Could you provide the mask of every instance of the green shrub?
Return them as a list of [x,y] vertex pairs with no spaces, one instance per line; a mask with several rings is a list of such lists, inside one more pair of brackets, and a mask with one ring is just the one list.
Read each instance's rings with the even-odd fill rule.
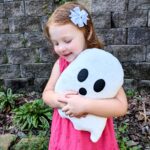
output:
[[136,91],[133,89],[128,89],[126,92],[127,97],[134,97],[136,95]]
[[59,4],[63,4],[67,2],[74,1],[76,0],[59,0]]
[[30,135],[29,137],[21,139],[21,141],[15,145],[13,146],[12,150],[46,150],[48,149],[48,145],[49,137],[47,136],[36,136]]
[[31,102],[26,103],[22,106],[13,110],[14,115],[13,120],[13,122],[19,129],[24,130],[30,130],[35,129],[42,130],[49,129],[49,121],[51,120],[52,114],[52,109],[46,105],[44,103],[42,99],[37,99]]
[[4,109],[8,107],[13,108],[15,107],[15,100],[20,97],[24,95],[20,94],[13,94],[11,89],[9,88],[5,91],[1,91],[0,94],[0,112],[4,110]]
[[131,140],[129,139],[128,134],[128,124],[126,123],[122,123],[124,124],[120,124],[116,131],[116,134],[120,150],[141,150],[141,146],[139,145],[135,146],[137,145],[131,146],[128,145]]
[[127,133],[128,124],[124,123],[125,124],[121,124],[117,129],[117,133],[116,131],[117,134],[117,138],[119,146],[121,150],[127,150],[127,141],[129,141],[128,137],[126,136],[125,135],[126,131]]

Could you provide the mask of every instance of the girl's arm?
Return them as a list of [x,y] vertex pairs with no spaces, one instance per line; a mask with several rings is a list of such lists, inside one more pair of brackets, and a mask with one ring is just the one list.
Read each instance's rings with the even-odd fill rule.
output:
[[48,105],[53,108],[61,108],[65,105],[63,104],[65,103],[59,102],[57,100],[59,96],[58,94],[54,92],[54,89],[56,82],[60,75],[59,66],[59,60],[57,60],[56,63],[55,63],[51,73],[50,77],[46,86],[43,92],[42,97],[43,101]]
[[67,103],[62,109],[67,115],[76,116],[74,117],[81,116],[86,113],[88,114],[91,114],[103,117],[114,117],[121,116],[125,114],[126,114],[128,106],[127,101],[127,99],[124,91],[122,87],[117,94],[115,98],[105,99],[96,100],[87,98],[83,97],[85,96],[77,95],[69,95],[65,98],[59,99],[59,101]]
[[108,99],[94,100],[88,100],[87,104],[86,102],[85,105],[85,111],[88,113],[101,116],[104,117],[116,117],[125,115],[127,111],[128,105],[126,96],[124,91],[122,87],[117,94],[115,98]]

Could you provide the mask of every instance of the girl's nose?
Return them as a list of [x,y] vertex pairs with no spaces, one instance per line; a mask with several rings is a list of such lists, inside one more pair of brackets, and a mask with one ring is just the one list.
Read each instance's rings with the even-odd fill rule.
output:
[[59,52],[64,53],[65,51],[65,46],[61,45],[60,45],[58,49],[59,49]]

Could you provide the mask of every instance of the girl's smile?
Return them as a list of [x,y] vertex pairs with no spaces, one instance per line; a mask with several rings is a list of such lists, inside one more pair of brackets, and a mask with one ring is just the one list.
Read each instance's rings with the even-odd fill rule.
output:
[[51,40],[53,44],[54,48],[54,50],[59,56],[64,58],[65,59],[69,62],[73,61],[80,53],[81,52],[86,48],[86,44],[83,32],[81,32],[78,28],[71,24],[62,25],[56,24],[52,24],[49,30],[49,32],[51,36]]
[[64,56],[67,57],[73,53],[67,53],[69,54],[65,54]]

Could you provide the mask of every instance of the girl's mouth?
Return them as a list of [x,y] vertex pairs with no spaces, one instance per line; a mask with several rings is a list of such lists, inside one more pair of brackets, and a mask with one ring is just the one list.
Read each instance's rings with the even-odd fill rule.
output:
[[69,54],[65,54],[64,57],[67,57],[73,53],[67,53]]

